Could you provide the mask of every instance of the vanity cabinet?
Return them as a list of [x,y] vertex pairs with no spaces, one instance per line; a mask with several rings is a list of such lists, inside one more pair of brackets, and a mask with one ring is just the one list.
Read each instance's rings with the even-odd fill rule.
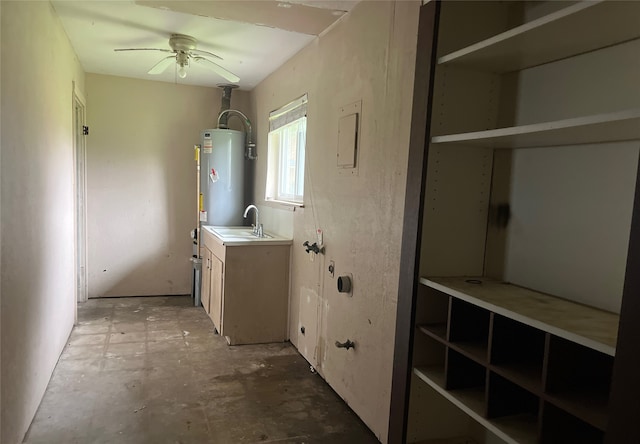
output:
[[201,295],[201,302],[204,309],[206,313],[210,315],[211,283],[211,260],[212,254],[210,250],[204,248],[201,256],[202,258],[202,272]]
[[289,260],[291,244],[290,240],[280,241],[276,239],[262,240],[258,239],[229,242],[215,235],[205,227],[202,231],[201,254],[203,258],[203,306],[207,294],[208,308],[204,307],[218,332],[225,337],[229,345],[281,342],[288,339]]
[[212,252],[209,248],[203,247],[201,255],[202,259],[202,273],[201,296],[201,302],[204,309],[211,319],[218,333],[221,327],[222,282],[223,280],[222,272],[223,268],[222,263]]
[[221,331],[222,315],[222,303],[223,281],[223,264],[221,260],[211,252],[209,252],[210,258],[210,282],[209,286],[210,302],[210,309],[208,313],[211,319],[219,332]]
[[640,93],[636,85],[640,70],[640,2],[608,1],[546,2],[428,1],[421,7],[401,260],[389,442],[401,444],[471,435],[475,442],[538,443],[599,443],[638,442],[640,430],[629,411],[636,411],[637,385],[630,373],[638,367],[637,348],[629,331],[638,331],[638,270],[640,205],[637,176],[640,133]]

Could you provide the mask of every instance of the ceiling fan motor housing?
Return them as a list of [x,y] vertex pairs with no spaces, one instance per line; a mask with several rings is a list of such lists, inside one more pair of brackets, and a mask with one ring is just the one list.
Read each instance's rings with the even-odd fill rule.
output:
[[181,52],[187,53],[192,50],[196,48],[197,44],[197,40],[193,37],[181,34],[172,34],[169,40],[169,44],[172,49],[176,51]]

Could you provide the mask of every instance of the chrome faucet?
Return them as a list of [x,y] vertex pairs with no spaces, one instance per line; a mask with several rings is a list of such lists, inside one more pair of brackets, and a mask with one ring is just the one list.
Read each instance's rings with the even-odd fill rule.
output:
[[263,237],[263,225],[259,223],[259,212],[258,208],[254,205],[250,205],[246,207],[246,208],[243,215],[244,218],[248,218],[247,217],[249,210],[253,209],[255,212],[255,224],[252,224],[253,228],[253,234],[257,236],[258,237]]

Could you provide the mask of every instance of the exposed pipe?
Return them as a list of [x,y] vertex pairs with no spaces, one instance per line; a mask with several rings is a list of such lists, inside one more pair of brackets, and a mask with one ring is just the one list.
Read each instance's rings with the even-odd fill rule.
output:
[[235,116],[241,118],[242,121],[245,127],[246,137],[246,143],[245,158],[252,160],[257,160],[257,154],[255,153],[256,145],[252,140],[252,126],[250,121],[245,114],[237,110],[227,109],[220,112],[218,116],[217,124],[217,128],[227,128],[222,126],[221,125],[221,120],[228,114],[226,121],[230,117]]
[[[218,86],[223,90],[222,93],[220,113],[231,108],[231,98],[232,90],[238,87],[237,85],[229,84],[219,84]],[[228,116],[225,116],[221,122],[219,122],[218,128],[228,128],[227,124]]]
[[195,230],[195,234],[197,247],[196,256],[198,259],[200,256],[201,236],[199,231],[200,223],[200,212],[202,209],[202,201],[200,185],[201,175],[201,165],[200,161],[201,145],[196,145],[194,146],[196,165],[196,185],[197,205],[196,203],[197,210]]

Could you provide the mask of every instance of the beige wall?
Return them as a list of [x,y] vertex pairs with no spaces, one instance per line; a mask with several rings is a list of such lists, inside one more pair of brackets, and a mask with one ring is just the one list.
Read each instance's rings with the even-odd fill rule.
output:
[[[405,182],[406,176],[419,2],[366,1],[359,4],[332,29],[312,43],[259,85],[252,93],[252,103],[261,155],[256,164],[255,195],[265,215],[265,229],[293,235],[290,317],[290,339],[327,381],[345,400],[382,441],[386,441],[390,394]],[[268,113],[308,92],[307,150],[305,180],[305,208],[292,211],[269,206],[264,202]],[[362,113],[359,174],[353,177],[339,175],[336,166],[336,150],[339,107],[362,99]],[[328,260],[335,260],[337,274],[352,273],[354,281],[353,297],[337,293],[336,282],[327,274]],[[311,262],[301,245],[306,240],[314,240],[317,228],[323,229],[326,254]],[[356,350],[336,349],[334,343],[348,338],[356,342]],[[305,326],[305,336],[300,333],[300,326]]]
[[1,180],[2,202],[1,236],[2,240],[1,310],[2,394],[2,434],[0,441],[4,444],[20,443],[40,402],[48,381],[73,325],[75,313],[74,253],[74,164],[72,118],[72,81],[83,92],[85,75],[49,2],[2,2],[1,6],[2,81],[1,88]]
[[[193,253],[189,233],[195,226],[196,186],[193,147],[199,140],[201,130],[214,127],[214,121],[220,108],[221,89],[198,87],[93,74],[87,74],[87,120],[91,130],[87,141],[88,271],[89,297],[179,294],[190,294],[192,266],[189,259]],[[247,110],[248,93],[235,90],[232,96],[232,109]],[[237,124],[237,119],[231,119],[229,124]]]
[[[2,294],[1,278],[0,281],[0,442],[2,439],[2,367],[2,353],[1,340],[2,324],[1,320]],[[0,181],[0,252],[2,251],[2,196],[2,191],[1,179]],[[2,8],[0,4],[0,48],[2,39],[1,38]],[[0,254],[0,278],[2,275],[2,255]],[[2,61],[0,56],[0,86],[2,83],[1,81]],[[1,130],[2,124],[0,119],[0,154],[1,152]],[[1,153],[0,155],[0,173],[2,170]],[[1,96],[2,98],[1,87],[0,90],[0,104],[2,101]]]

